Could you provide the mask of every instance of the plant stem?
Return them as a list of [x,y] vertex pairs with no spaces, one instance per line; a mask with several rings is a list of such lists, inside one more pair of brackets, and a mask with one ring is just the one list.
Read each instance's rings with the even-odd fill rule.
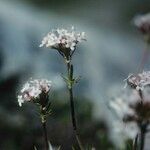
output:
[[46,122],[42,122],[43,131],[45,142],[45,149],[48,150],[49,149],[48,138],[47,133]]
[[69,89],[70,103],[71,111],[72,121],[73,129],[76,130],[77,130],[77,127],[75,115],[74,103],[73,98],[73,92],[72,88]]
[[143,48],[143,52],[140,64],[139,63],[138,72],[144,71],[143,70],[145,65],[148,60],[149,56],[149,44],[146,44],[146,46],[144,50]]
[[143,125],[142,127],[141,125],[140,132],[140,150],[144,150],[145,140],[146,131],[147,125]]
[[69,83],[68,87],[69,95],[70,102],[71,114],[72,124],[75,136],[79,146],[80,150],[84,150],[84,149],[80,140],[77,130],[77,125],[75,111],[74,101],[73,92],[72,84],[73,78],[73,65],[71,65],[70,61],[68,61],[67,66],[68,78],[69,82],[68,85]]
[[133,149],[132,147],[133,150],[137,150],[138,140],[138,134],[137,134],[134,140],[133,145]]
[[43,130],[43,134],[45,142],[45,150],[49,150],[48,136],[47,133],[46,120],[46,111],[44,106],[42,106],[40,107],[41,113],[41,119]]

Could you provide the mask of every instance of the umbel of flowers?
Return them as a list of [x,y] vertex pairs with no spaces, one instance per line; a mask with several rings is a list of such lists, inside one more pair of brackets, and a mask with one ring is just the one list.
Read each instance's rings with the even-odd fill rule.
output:
[[51,89],[52,84],[50,83],[52,82],[46,79],[31,79],[25,83],[21,90],[19,95],[18,96],[18,100],[19,106],[23,106],[21,105],[26,102],[31,102],[35,104],[39,107],[40,112],[40,116],[42,124],[43,130],[45,141],[45,146],[46,150],[48,150],[49,147],[47,133],[46,124],[46,120],[47,118],[50,114],[50,104],[51,104],[49,100],[49,93]]
[[72,124],[76,139],[81,150],[83,150],[83,146],[82,145],[78,134],[76,117],[75,112],[74,102],[73,85],[77,82],[79,78],[77,77],[76,79],[74,76],[74,68],[72,62],[71,63],[72,57],[79,43],[86,40],[84,32],[76,32],[73,26],[70,30],[64,29],[59,29],[53,30],[46,35],[43,39],[41,45],[40,43],[40,47],[45,46],[48,48],[54,49],[58,51],[60,55],[64,58],[67,69],[67,75],[65,78],[63,75],[63,78],[66,83],[68,90],[70,103],[71,113]]
[[43,106],[47,106],[46,105],[48,101],[48,97],[52,84],[51,86],[51,81],[44,79],[31,79],[25,83],[22,88],[19,95],[18,96],[18,100],[19,106],[23,106],[21,105],[25,102],[31,102],[38,103]]
[[40,43],[40,47],[47,46],[45,47],[55,49],[68,61],[70,60],[76,48],[78,43],[84,40],[86,40],[85,35],[85,33],[83,32],[76,32],[73,26],[71,29],[72,30],[63,29],[59,29],[53,30],[46,35],[43,39],[41,45]]
[[135,75],[133,74],[128,76],[128,77],[126,80],[127,84],[130,88],[128,92],[126,90],[126,92],[123,97],[119,99],[115,99],[115,100],[110,102],[110,105],[115,111],[120,118],[123,123],[124,121],[125,129],[126,127],[127,129],[128,125],[134,125],[134,131],[133,129],[129,128],[132,129],[127,131],[129,132],[128,136],[132,130],[133,135],[128,137],[130,137],[136,139],[135,142],[136,143],[134,146],[136,150],[138,146],[140,150],[143,150],[144,148],[145,137],[150,121],[150,71],[147,72],[143,72]]
[[148,71],[146,72],[140,73],[136,75],[129,75],[129,77],[127,79],[127,83],[132,89],[136,90],[139,96],[139,97],[133,104],[133,105],[129,106],[135,111],[137,115],[138,116],[134,118],[138,121],[136,122],[138,122],[142,124],[149,123],[150,119],[150,71]]

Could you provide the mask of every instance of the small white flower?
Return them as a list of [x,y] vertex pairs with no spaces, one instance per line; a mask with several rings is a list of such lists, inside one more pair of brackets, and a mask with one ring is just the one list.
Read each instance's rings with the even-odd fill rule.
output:
[[128,85],[137,90],[137,91],[145,89],[143,88],[149,85],[150,85],[150,71],[146,71],[148,72],[143,72],[136,75],[131,74],[131,76],[130,74],[126,80]]
[[134,110],[133,110],[130,108],[130,104],[128,100],[121,98],[117,98],[114,100],[110,101],[109,106],[110,104],[110,106],[115,112],[117,116],[118,117],[123,120],[123,118],[127,115],[134,115],[135,114]]
[[48,94],[51,88],[51,81],[44,79],[37,79],[35,80],[31,80],[24,84],[24,85],[20,92],[20,95],[18,95],[18,100],[19,106],[22,106],[22,102],[23,103],[27,101],[32,101],[36,99],[40,98],[40,94]]
[[113,122],[113,132],[118,133],[116,134],[124,135],[122,136],[126,139],[131,138],[129,139],[134,139],[139,132],[139,129],[136,123],[133,122],[127,123],[122,122],[122,121],[117,120]]
[[20,107],[23,105],[21,104],[25,102],[24,101],[22,95],[18,95],[18,102]]
[[143,34],[150,34],[150,13],[148,13],[148,14],[136,16],[134,19],[134,23],[139,29],[139,31],[140,29]]
[[52,32],[48,33],[43,39],[41,45],[40,43],[40,47],[46,46],[47,47],[53,48],[58,50],[67,49],[71,49],[69,50],[74,51],[78,43],[82,41],[82,40],[86,40],[85,33],[86,32],[76,33],[73,26],[70,31],[65,29],[60,29],[52,30]]

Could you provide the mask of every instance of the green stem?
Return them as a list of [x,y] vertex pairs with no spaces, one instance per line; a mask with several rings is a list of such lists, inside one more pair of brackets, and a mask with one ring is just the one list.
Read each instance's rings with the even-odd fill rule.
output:
[[133,149],[132,147],[133,150],[137,150],[138,140],[138,134],[137,134],[134,140],[133,145]]
[[73,92],[71,87],[69,90],[70,101],[71,113],[72,119],[73,129],[76,130],[77,130],[77,127],[75,115],[74,103],[73,98]]
[[48,138],[47,133],[46,122],[44,122],[42,123],[44,136],[45,142],[45,149],[48,150],[49,150]]
[[140,150],[144,150],[145,140],[146,130],[146,126],[142,126],[140,129]]
[[73,92],[72,84],[73,78],[73,64],[72,66],[69,60],[67,64],[68,79],[69,81],[68,86],[69,96],[70,102],[71,114],[72,124],[75,136],[77,141],[80,148],[80,150],[84,150],[84,149],[80,140],[79,135],[77,131],[77,125],[75,111],[74,101]]
[[46,120],[46,112],[45,107],[42,107],[41,105],[41,120],[43,129],[43,133],[45,144],[45,150],[49,150],[48,137],[47,133]]

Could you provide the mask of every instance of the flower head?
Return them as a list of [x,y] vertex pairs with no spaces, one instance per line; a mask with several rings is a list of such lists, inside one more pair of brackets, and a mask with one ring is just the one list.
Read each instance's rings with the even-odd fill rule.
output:
[[150,13],[148,13],[148,14],[136,16],[134,19],[134,23],[137,28],[141,31],[144,36],[145,41],[149,44],[150,42]]
[[134,19],[134,23],[143,34],[150,34],[150,13],[149,13],[145,15],[140,15],[135,17]]
[[140,89],[142,91],[144,88],[145,87],[149,85],[150,85],[150,71],[146,71],[148,72],[143,72],[136,75],[130,74],[132,75],[129,75],[127,79],[126,78],[127,83],[130,87],[135,89],[139,91]]
[[41,97],[42,95],[42,97],[45,96],[47,97],[49,92],[51,88],[51,81],[49,81],[45,79],[34,79],[36,80],[31,80],[25,83],[18,96],[18,100],[19,106],[22,106],[22,102],[23,103],[27,101],[34,101],[40,99]]
[[124,93],[123,92],[122,97],[119,97],[109,102],[110,106],[114,111],[117,116],[118,119],[113,123],[113,128],[116,133],[122,134],[127,138],[129,138],[134,139],[137,134],[139,130],[137,122],[139,116],[138,115],[136,111],[132,106],[136,105],[139,102],[140,98],[137,92],[135,91],[134,90],[132,94],[131,92],[129,96],[129,93]]
[[119,118],[123,119],[125,117],[123,116],[130,115],[134,115],[134,111],[129,107],[129,105],[128,101],[127,101],[120,97],[119,97],[114,100],[110,101],[110,106],[114,111],[115,109],[115,112]]
[[121,136],[123,136],[126,140],[126,138],[135,139],[135,138],[139,131],[139,128],[136,123],[132,122],[124,124],[124,122],[117,120],[118,121],[114,121],[112,125],[113,125],[113,132],[118,133],[116,134],[121,134]]
[[150,81],[150,72],[143,72],[143,73],[136,75],[130,75],[127,80],[127,82],[132,88],[127,90],[122,93],[120,97],[117,98],[112,101],[110,101],[110,105],[111,107],[115,112],[116,115],[117,113],[117,117],[121,119],[123,121],[127,123],[128,122],[133,122],[137,123],[137,126],[140,123],[150,121]]
[[70,55],[71,55],[76,48],[77,44],[82,41],[87,39],[85,37],[85,32],[75,32],[74,27],[72,27],[71,30],[61,29],[52,30],[52,32],[49,32],[43,39],[41,45],[40,43],[40,47],[43,47],[44,46],[52,48],[58,50],[61,54],[65,56]]

